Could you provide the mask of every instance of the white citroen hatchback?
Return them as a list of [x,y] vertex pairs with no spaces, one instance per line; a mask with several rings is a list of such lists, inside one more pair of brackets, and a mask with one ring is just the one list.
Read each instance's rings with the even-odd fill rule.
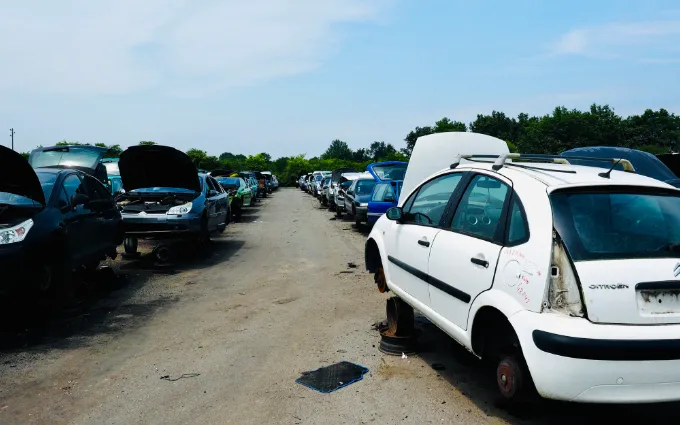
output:
[[[612,164],[621,163],[628,172],[572,165],[563,157],[501,153],[451,158],[452,165],[425,178],[419,177],[429,162],[441,162],[441,152],[429,152],[427,136],[418,140],[422,154],[412,157],[399,204],[378,220],[366,243],[366,267],[375,274],[380,292],[391,291],[480,358],[494,360],[499,391],[513,401],[535,390],[545,398],[580,402],[635,403],[680,400],[680,191],[667,184],[634,173],[631,163],[621,159],[612,159]],[[489,137],[469,133],[445,136],[464,139],[460,149],[477,145],[475,138],[493,144]],[[412,166],[419,181],[408,181]]]

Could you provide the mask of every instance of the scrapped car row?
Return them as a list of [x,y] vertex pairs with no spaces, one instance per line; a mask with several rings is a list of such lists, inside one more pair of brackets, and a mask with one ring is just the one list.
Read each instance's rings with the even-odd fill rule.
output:
[[[642,403],[680,400],[680,190],[680,154],[657,155],[625,148],[598,146],[574,149],[555,155],[510,153],[505,141],[481,134],[451,132],[419,137],[408,164],[394,165],[372,164],[365,173],[354,170],[317,171],[301,177],[298,184],[330,209],[353,217],[358,225],[377,217],[365,243],[365,263],[381,293],[391,292],[394,296],[387,301],[387,327],[381,331],[384,339],[410,341],[414,337],[414,310],[418,311],[466,349],[495,368],[498,392],[510,402],[525,401],[538,395],[550,399],[589,403]],[[384,211],[372,206],[378,199],[387,204]]]
[[[242,210],[277,189],[278,183],[272,173],[222,170],[209,173],[199,172],[187,155],[171,146],[132,146],[122,152],[119,159],[103,159],[106,149],[88,146],[57,146],[33,150],[27,160],[13,150],[0,146],[0,261],[8,272],[0,285],[0,293],[29,292],[52,298],[68,292],[74,272],[95,269],[105,257],[116,258],[118,247],[122,242],[126,255],[136,256],[139,238],[161,241],[183,239],[200,243],[207,241],[214,232],[223,232],[231,220],[239,220]],[[158,260],[167,260],[168,249],[157,249]]]
[[357,227],[364,225],[373,225],[391,206],[396,206],[408,163],[400,161],[389,161],[369,164],[364,172],[358,172],[352,168],[341,168],[331,171],[315,171],[299,178],[298,185],[301,190],[306,191],[317,198],[321,205],[336,213],[337,217],[347,216],[353,219]]

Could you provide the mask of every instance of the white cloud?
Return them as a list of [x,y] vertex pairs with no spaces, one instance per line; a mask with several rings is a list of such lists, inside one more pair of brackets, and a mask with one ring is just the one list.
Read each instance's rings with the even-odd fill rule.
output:
[[648,63],[671,63],[680,57],[677,47],[680,43],[680,20],[664,20],[662,21],[650,21],[631,23],[615,23],[598,26],[575,29],[564,34],[552,47],[552,55],[578,55],[600,59],[622,59],[647,62]]
[[153,88],[188,93],[196,91],[208,93],[231,87],[247,85],[272,78],[300,73],[315,68],[343,37],[338,25],[374,20],[389,0],[247,0],[98,0],[26,0],[19,2],[3,2],[0,6],[0,56],[4,65],[0,69],[0,91],[33,92],[40,93],[49,92],[90,95],[127,93]]

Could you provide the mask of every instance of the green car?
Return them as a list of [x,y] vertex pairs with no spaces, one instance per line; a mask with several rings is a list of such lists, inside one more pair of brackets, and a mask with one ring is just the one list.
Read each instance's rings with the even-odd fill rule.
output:
[[235,220],[240,220],[242,213],[242,208],[252,206],[253,198],[251,189],[242,177],[217,177],[216,179],[222,186],[229,195],[230,208],[234,216]]

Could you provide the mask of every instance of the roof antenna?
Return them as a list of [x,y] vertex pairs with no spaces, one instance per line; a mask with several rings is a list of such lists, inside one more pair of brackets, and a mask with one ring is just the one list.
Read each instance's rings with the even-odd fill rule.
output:
[[627,159],[631,151],[630,149],[629,149],[625,156],[625,158],[620,158],[616,161],[614,163],[611,167],[607,172],[598,173],[598,176],[609,179],[612,171],[622,160]]

